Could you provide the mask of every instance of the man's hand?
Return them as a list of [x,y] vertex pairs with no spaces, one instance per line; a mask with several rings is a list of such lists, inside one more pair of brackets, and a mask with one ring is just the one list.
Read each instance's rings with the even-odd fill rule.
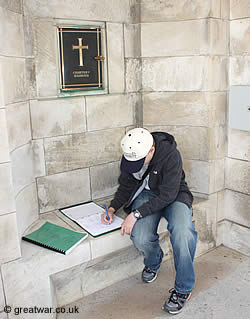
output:
[[134,216],[133,212],[129,214],[126,218],[122,224],[121,229],[121,234],[123,237],[124,233],[124,232],[129,235],[131,235],[132,230],[137,220]]
[[107,224],[111,224],[113,220],[113,217],[115,210],[113,207],[109,207],[108,210],[109,221],[107,218],[106,213],[104,213],[101,215],[101,219],[102,223]]

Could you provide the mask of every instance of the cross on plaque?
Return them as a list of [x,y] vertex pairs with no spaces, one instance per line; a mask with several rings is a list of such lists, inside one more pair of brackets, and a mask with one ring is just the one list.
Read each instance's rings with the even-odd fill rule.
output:
[[82,44],[82,38],[78,38],[79,45],[78,46],[76,45],[72,45],[72,49],[75,50],[75,49],[79,49],[79,66],[83,66],[84,65],[83,62],[83,49],[88,49],[88,45],[84,46]]

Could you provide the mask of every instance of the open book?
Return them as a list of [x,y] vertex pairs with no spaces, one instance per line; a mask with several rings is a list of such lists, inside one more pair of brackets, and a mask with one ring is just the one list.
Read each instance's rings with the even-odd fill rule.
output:
[[93,237],[97,237],[120,228],[123,221],[123,219],[119,217],[114,215],[113,223],[106,225],[101,222],[101,215],[106,212],[102,207],[93,202],[88,202],[90,203],[85,203],[69,207],[59,209],[63,214],[75,222],[85,230]]

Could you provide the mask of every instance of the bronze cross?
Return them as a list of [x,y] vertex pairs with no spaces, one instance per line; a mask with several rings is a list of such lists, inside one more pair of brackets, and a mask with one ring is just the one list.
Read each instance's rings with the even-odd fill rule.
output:
[[79,66],[83,66],[84,65],[83,62],[83,51],[81,50],[86,49],[88,49],[88,45],[84,46],[82,44],[82,38],[78,38],[79,45],[78,46],[76,45],[72,45],[72,49],[75,50],[75,49],[79,49],[79,64],[80,62]]

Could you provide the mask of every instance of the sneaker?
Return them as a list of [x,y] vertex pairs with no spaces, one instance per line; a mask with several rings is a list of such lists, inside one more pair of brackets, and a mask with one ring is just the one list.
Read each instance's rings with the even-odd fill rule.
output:
[[145,266],[142,272],[142,281],[146,283],[150,283],[154,281],[157,277],[158,271],[156,270],[152,270],[146,266]]
[[187,301],[189,301],[191,297],[192,293],[183,294],[179,293],[173,288],[168,291],[171,293],[171,294],[168,300],[168,302],[167,300],[162,308],[162,310],[163,310],[171,314],[177,314],[182,311],[183,308]]

